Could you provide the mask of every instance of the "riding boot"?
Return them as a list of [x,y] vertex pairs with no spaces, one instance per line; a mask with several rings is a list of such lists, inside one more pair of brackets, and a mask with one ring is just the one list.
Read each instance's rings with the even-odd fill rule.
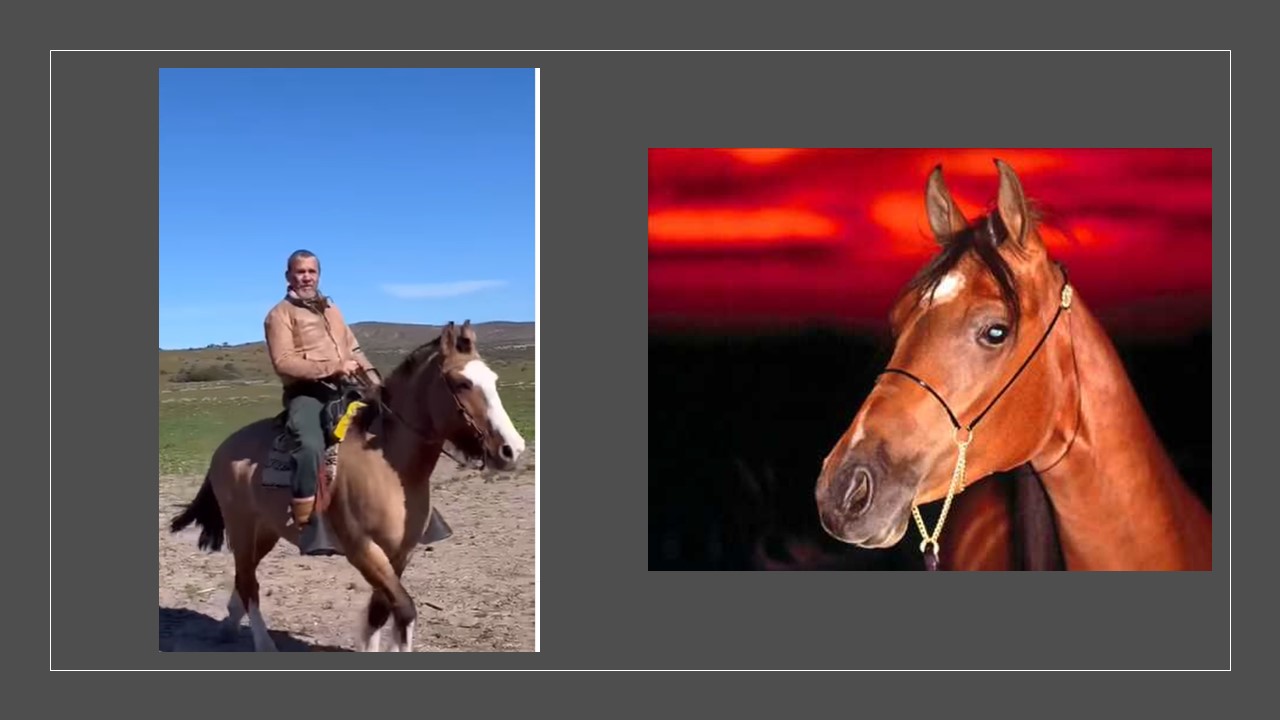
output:
[[305,395],[288,398],[288,429],[295,442],[292,452],[294,467],[292,482],[292,510],[295,524],[300,531],[299,548],[303,555],[329,555],[340,554],[327,528],[322,513],[314,513],[318,478],[324,458],[324,434],[320,416],[323,406],[319,399]]

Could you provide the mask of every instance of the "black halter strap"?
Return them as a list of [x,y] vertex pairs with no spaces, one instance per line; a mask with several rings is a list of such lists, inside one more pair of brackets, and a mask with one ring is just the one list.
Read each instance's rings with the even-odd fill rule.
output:
[[997,394],[969,425],[962,426],[949,406],[937,391],[925,381],[909,371],[897,368],[885,368],[880,374],[893,373],[902,375],[912,380],[933,395],[943,407],[956,431],[962,429],[971,432],[1022,373],[1039,351],[1052,331],[1063,311],[1070,307],[1071,298],[1067,268],[1058,261],[1057,265],[1062,273],[1063,281],[1061,298],[1054,316],[1037,344],[1018,369]]

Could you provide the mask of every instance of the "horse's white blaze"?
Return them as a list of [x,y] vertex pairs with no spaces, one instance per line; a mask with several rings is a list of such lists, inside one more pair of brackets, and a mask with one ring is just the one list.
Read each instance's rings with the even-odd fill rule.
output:
[[851,448],[856,446],[863,438],[865,434],[865,427],[860,419],[855,428],[848,445]]
[[505,443],[511,447],[515,457],[519,457],[525,449],[525,442],[513,425],[503,405],[497,390],[497,374],[482,361],[473,359],[463,368],[463,375],[470,379],[476,386],[482,389],[488,406],[488,420],[503,439]]
[[263,618],[257,604],[250,602],[248,610],[248,614],[253,635],[255,651],[275,651],[277,650],[270,636]]
[[409,623],[406,629],[404,652],[413,652],[414,636],[416,620]]
[[951,272],[940,280],[932,296],[934,303],[943,303],[955,298],[964,286],[964,277],[958,272]]

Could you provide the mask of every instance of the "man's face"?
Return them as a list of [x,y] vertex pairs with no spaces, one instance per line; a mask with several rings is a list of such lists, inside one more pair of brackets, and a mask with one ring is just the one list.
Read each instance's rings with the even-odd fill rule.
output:
[[290,287],[300,297],[304,299],[312,299],[316,297],[319,279],[318,261],[315,257],[309,258],[298,258],[293,261],[286,275]]

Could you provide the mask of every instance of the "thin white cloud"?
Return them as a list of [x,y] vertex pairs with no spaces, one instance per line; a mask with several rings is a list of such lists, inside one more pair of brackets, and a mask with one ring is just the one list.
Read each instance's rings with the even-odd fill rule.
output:
[[441,298],[458,296],[505,285],[505,281],[497,280],[475,280],[444,283],[410,284],[388,284],[382,286],[383,291],[397,298],[407,299]]

